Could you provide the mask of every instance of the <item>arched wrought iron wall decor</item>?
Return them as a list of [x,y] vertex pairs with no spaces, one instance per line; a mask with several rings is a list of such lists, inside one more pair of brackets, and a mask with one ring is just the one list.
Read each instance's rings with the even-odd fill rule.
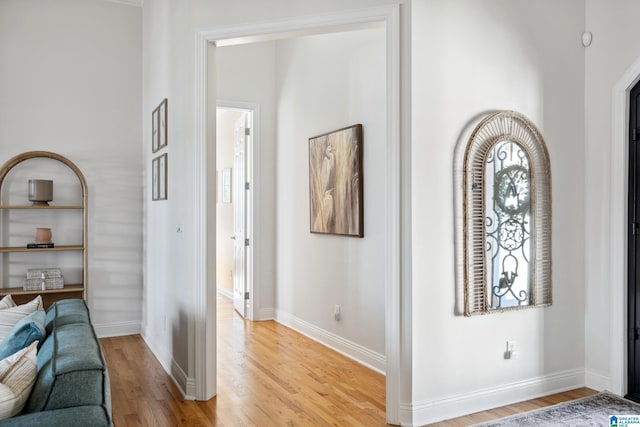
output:
[[464,314],[467,316],[511,309],[550,305],[552,301],[551,282],[551,182],[549,156],[542,136],[533,123],[521,114],[511,111],[500,111],[489,115],[481,121],[471,134],[464,153],[463,177],[464,295]]

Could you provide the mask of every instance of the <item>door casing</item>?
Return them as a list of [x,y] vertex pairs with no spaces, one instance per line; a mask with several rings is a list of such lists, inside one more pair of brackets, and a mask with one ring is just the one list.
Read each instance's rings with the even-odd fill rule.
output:
[[640,99],[640,82],[631,89],[629,96],[628,156],[629,160],[628,169],[628,242],[627,246],[628,260],[628,272],[627,313],[628,317],[627,324],[628,329],[627,356],[627,392],[626,397],[635,401],[640,402],[640,342],[640,294],[639,272],[640,266],[640,217],[640,151],[638,145],[640,141],[639,117],[640,113],[639,103]]

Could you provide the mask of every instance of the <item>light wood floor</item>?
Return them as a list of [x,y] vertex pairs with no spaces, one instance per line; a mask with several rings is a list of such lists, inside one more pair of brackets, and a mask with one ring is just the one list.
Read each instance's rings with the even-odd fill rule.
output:
[[[100,339],[109,370],[112,392],[113,419],[116,427],[141,426],[343,426],[385,426],[385,384],[384,377],[275,322],[249,322],[243,320],[234,312],[230,300],[218,298],[218,395],[207,402],[184,401],[176,387],[139,335]],[[581,397],[595,392],[588,389],[581,389],[438,423],[433,426],[465,426]]]
[[207,402],[184,401],[170,378],[165,373],[140,336],[115,337],[101,340],[110,375],[114,424],[118,427],[133,426],[376,426],[385,425],[385,382],[384,377],[317,343],[275,322],[247,322],[235,313],[229,300],[218,298],[218,395]]
[[427,425],[426,427],[436,426],[441,427],[462,427],[484,422],[529,411],[588,396],[598,392],[587,388],[578,389],[551,395],[541,398],[526,401],[486,411],[480,412],[457,418],[437,423]]

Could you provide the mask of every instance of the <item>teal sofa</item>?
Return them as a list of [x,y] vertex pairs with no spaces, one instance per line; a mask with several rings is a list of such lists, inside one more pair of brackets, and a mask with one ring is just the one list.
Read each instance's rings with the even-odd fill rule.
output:
[[47,311],[45,321],[46,337],[37,355],[38,373],[36,381],[23,411],[20,415],[0,421],[0,427],[45,426],[83,427],[92,426],[112,426],[110,390],[108,373],[98,340],[90,320],[89,311],[84,301],[79,299],[69,299],[56,302]]

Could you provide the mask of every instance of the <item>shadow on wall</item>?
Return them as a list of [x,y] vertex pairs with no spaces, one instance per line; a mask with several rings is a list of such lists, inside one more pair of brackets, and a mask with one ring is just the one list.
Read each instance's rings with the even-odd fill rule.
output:
[[[195,391],[189,390],[188,385],[189,374],[188,370],[189,362],[189,315],[183,306],[178,309],[178,316],[172,324],[172,341],[171,364],[171,374],[178,383],[187,397],[193,399]],[[183,370],[186,366],[187,371]]]

